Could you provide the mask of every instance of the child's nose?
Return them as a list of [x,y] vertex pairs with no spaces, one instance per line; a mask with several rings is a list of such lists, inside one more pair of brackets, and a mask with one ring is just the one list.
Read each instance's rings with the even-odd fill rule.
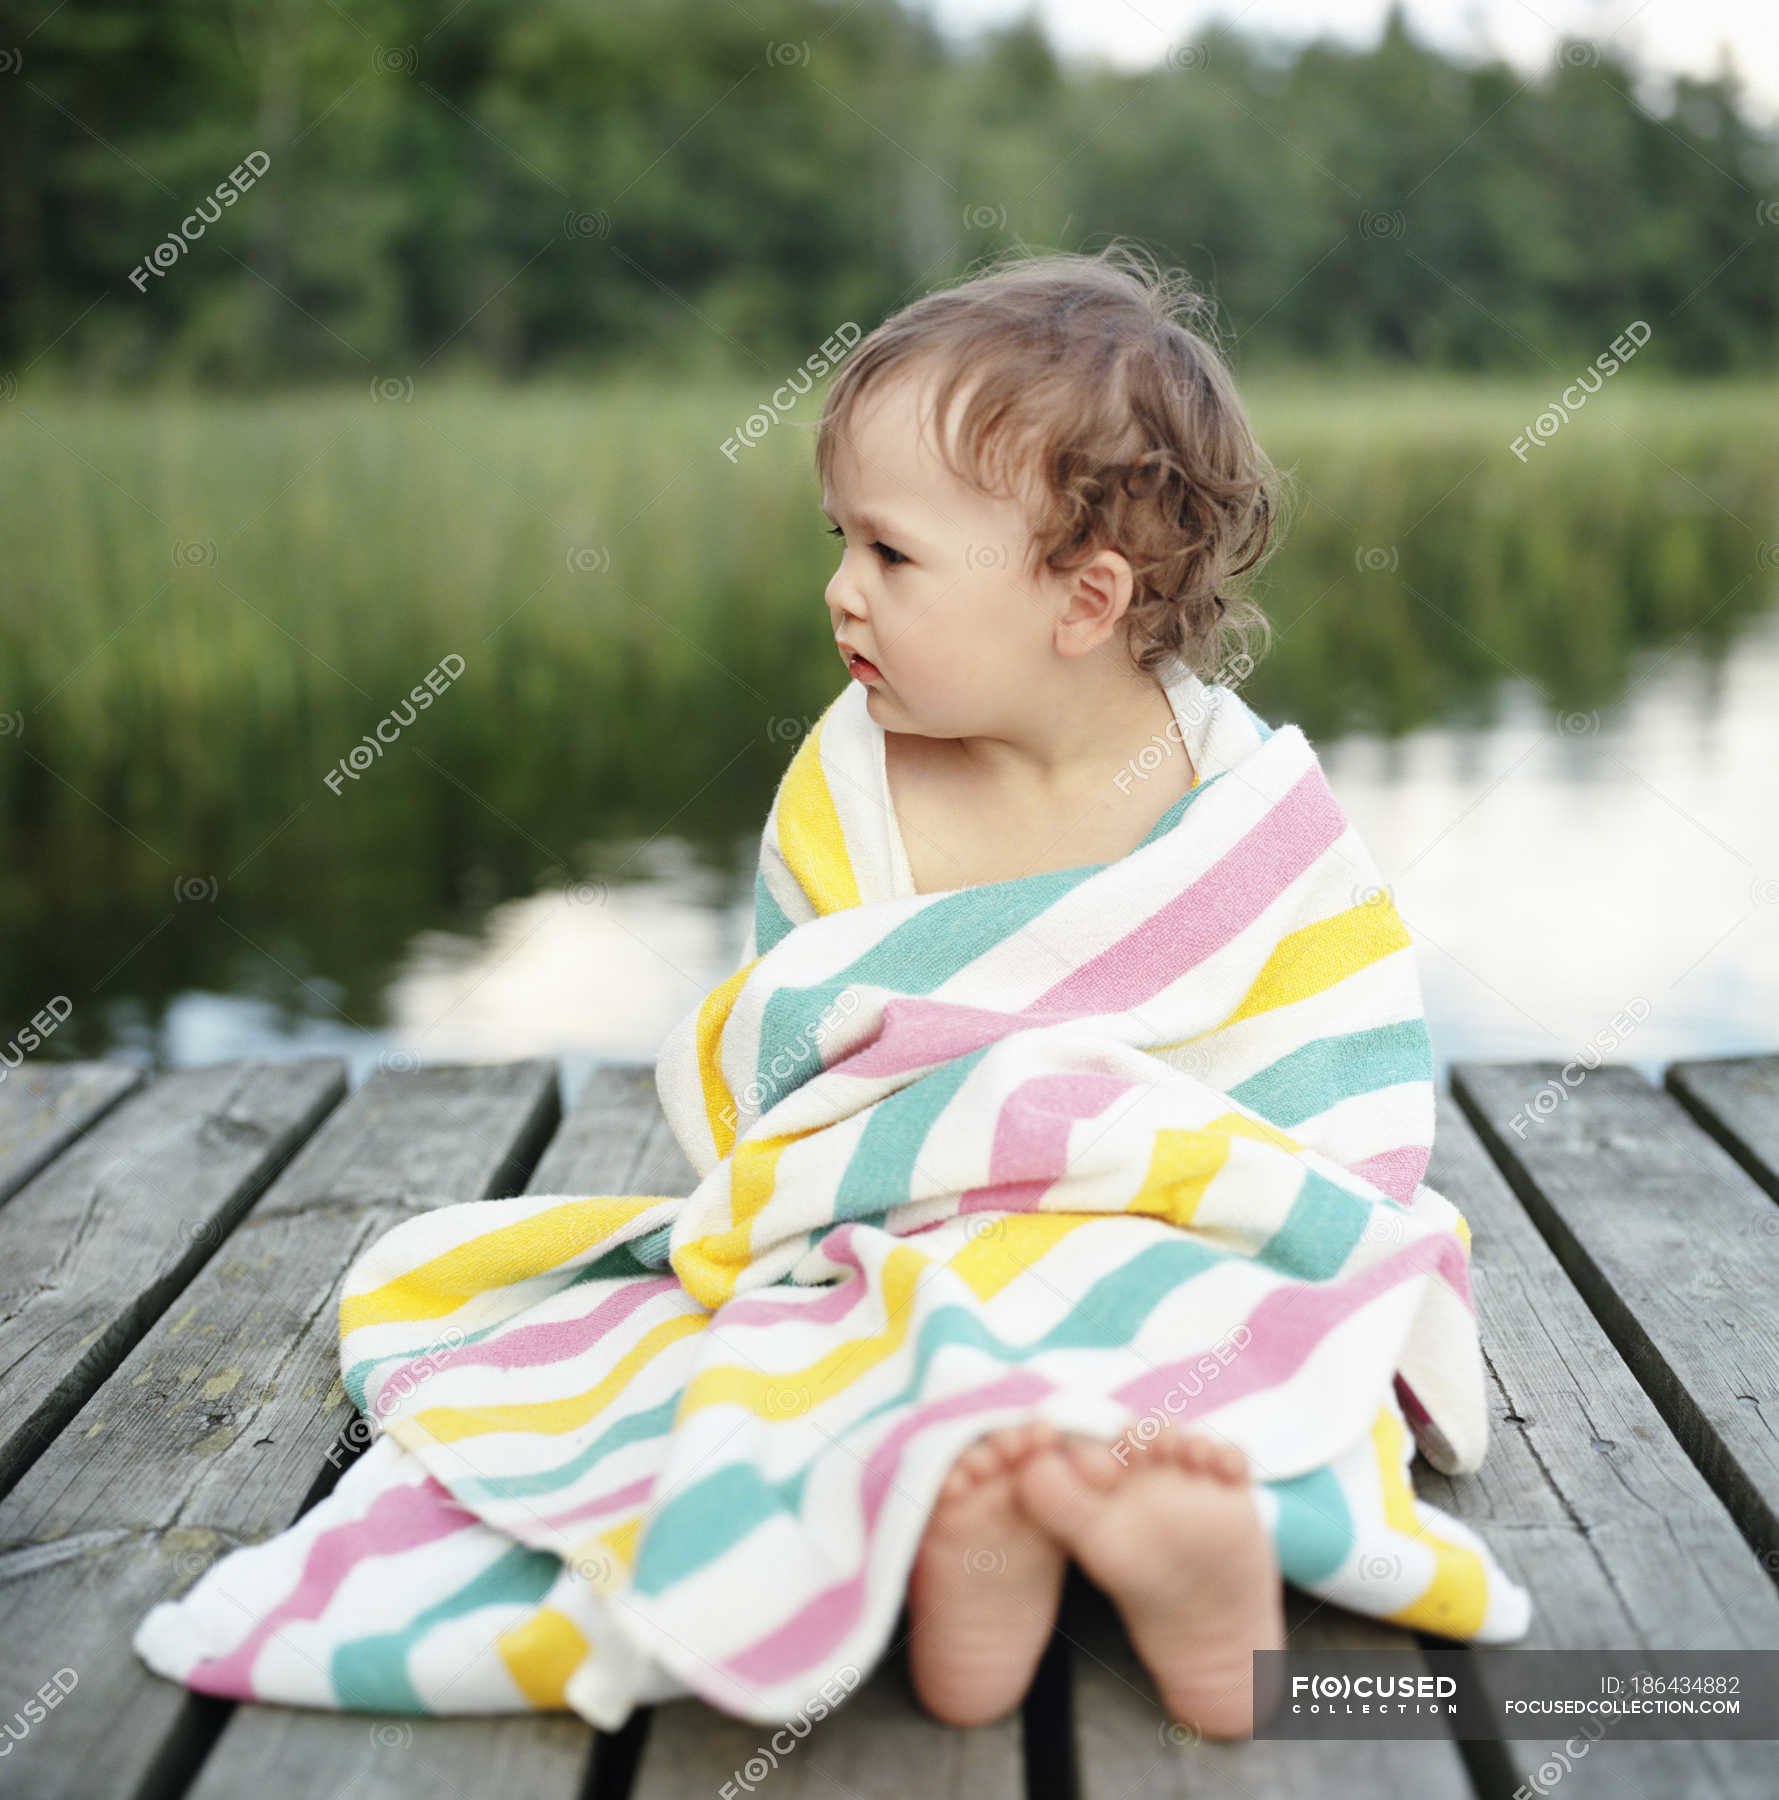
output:
[[825,598],[836,627],[842,617],[862,617],[864,610],[856,589],[848,577],[844,565],[831,577],[826,589]]

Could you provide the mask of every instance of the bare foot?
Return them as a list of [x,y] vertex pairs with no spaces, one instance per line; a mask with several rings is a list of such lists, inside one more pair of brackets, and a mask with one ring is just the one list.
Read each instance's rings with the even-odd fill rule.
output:
[[1051,1532],[1115,1604],[1170,1716],[1214,1738],[1248,1737],[1253,1731],[1252,1651],[1281,1649],[1284,1635],[1282,1585],[1273,1548],[1250,1493],[1247,1460],[1239,1448],[1176,1425],[1122,1467],[1104,1443],[1072,1439],[1028,1456],[1013,1479],[1022,1506],[1033,1521]]
[[1053,1630],[1068,1553],[1020,1511],[1014,1488],[1014,1475],[1028,1457],[1058,1443],[1057,1428],[1035,1421],[986,1434],[959,1456],[940,1491],[909,1577],[910,1673],[920,1702],[935,1718],[952,1725],[976,1725],[1002,1716],[1022,1700]]

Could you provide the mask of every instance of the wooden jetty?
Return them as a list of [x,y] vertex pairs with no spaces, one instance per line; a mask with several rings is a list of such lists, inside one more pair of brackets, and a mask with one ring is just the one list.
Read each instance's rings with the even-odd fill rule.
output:
[[[356,1252],[415,1208],[515,1192],[685,1193],[693,1186],[643,1065],[601,1069],[566,1116],[549,1061],[378,1072],[352,1092],[337,1060],[232,1063],[146,1077],[126,1064],[25,1064],[0,1083],[0,1643],[0,1796],[208,1800],[512,1795],[531,1800],[659,1800],[666,1796],[1051,1796],[1111,1800],[1157,1795],[1256,1800],[1302,1795],[1506,1800],[1561,1789],[1563,1799],[1779,1794],[1779,1743],[1599,1740],[1563,1771],[1551,1756],[1569,1733],[1502,1741],[1181,1743],[1100,1596],[1074,1572],[1058,1631],[1022,1712],[974,1731],[937,1725],[912,1700],[900,1651],[760,1782],[737,1781],[770,1732],[686,1700],[662,1704],[609,1737],[569,1713],[475,1718],[377,1717],[215,1701],[152,1675],[129,1647],[137,1622],[229,1548],[279,1533],[331,1488],[354,1415],[337,1380],[337,1284]],[[1531,1648],[1779,1649],[1779,1056],[1671,1064],[1659,1087],[1621,1066],[1456,1064],[1427,1179],[1468,1217],[1493,1404],[1491,1453],[1477,1476],[1451,1482],[1416,1460],[1416,1490],[1475,1527],[1536,1602]],[[1288,1592],[1293,1646],[1429,1648],[1445,1644]],[[26,1703],[60,1669],[77,1677],[63,1701],[31,1723]]]

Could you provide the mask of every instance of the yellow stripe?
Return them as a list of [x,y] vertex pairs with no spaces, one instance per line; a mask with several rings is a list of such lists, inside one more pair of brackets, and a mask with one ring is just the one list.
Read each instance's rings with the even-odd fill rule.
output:
[[774,1194],[779,1158],[788,1147],[821,1127],[737,1145],[731,1162],[730,1226],[683,1244],[671,1254],[671,1267],[693,1298],[713,1312],[733,1296],[739,1277],[752,1261],[753,1225]]
[[[782,779],[777,799],[776,842],[780,855],[820,915],[859,905],[860,892],[820,756],[821,735],[838,699],[833,702],[802,741]],[[697,1032],[698,1064],[707,1119],[719,1159],[728,1154],[735,1141],[737,1112],[720,1066],[722,1038],[741,987],[759,961],[757,957],[707,996],[700,1010]]]
[[429,1443],[452,1443],[468,1437],[495,1432],[528,1432],[553,1435],[576,1429],[600,1412],[657,1353],[691,1333],[700,1331],[710,1322],[708,1313],[685,1314],[662,1322],[642,1337],[595,1386],[580,1393],[539,1402],[427,1408],[408,1419],[392,1419],[388,1433],[409,1450],[421,1450]]
[[882,1292],[887,1322],[876,1335],[850,1340],[797,1371],[775,1372],[725,1365],[702,1370],[684,1389],[675,1424],[702,1406],[738,1403],[763,1418],[780,1420],[812,1410],[855,1381],[866,1370],[896,1352],[906,1337],[917,1282],[933,1262],[905,1245],[891,1252],[882,1268]]
[[1430,1630],[1456,1638],[1473,1638],[1482,1626],[1488,1607],[1488,1578],[1482,1560],[1474,1551],[1437,1536],[1424,1525],[1401,1457],[1406,1441],[1405,1427],[1388,1403],[1378,1413],[1371,1434],[1380,1480],[1386,1522],[1396,1531],[1430,1549],[1436,1566],[1430,1583],[1416,1599],[1386,1617],[1403,1626]]
[[832,704],[801,744],[784,776],[778,800],[777,829],[778,847],[786,865],[819,913],[824,915],[860,904],[859,890],[820,755],[821,736],[833,709]]
[[1108,1215],[1076,1213],[1010,1215],[956,1251],[944,1266],[910,1246],[899,1246],[884,1262],[882,1276],[885,1326],[873,1336],[854,1339],[799,1369],[771,1373],[729,1364],[703,1370],[686,1389],[675,1422],[699,1407],[720,1404],[741,1404],[760,1417],[778,1421],[813,1410],[902,1348],[911,1322],[915,1293],[921,1279],[936,1266],[950,1267],[985,1300],[991,1298],[1073,1230]]
[[341,1337],[370,1326],[425,1321],[448,1314],[485,1290],[517,1282],[563,1264],[618,1231],[640,1213],[665,1203],[665,1196],[583,1198],[547,1210],[514,1225],[488,1231],[421,1264],[377,1288],[341,1300],[340,1323]]
[[567,1681],[592,1651],[584,1635],[566,1615],[551,1606],[541,1606],[531,1619],[500,1634],[495,1645],[511,1677],[534,1709],[549,1711],[569,1709],[564,1693]]
[[637,1513],[600,1534],[599,1542],[611,1550],[614,1556],[627,1568],[633,1567],[644,1515]]
[[761,959],[757,957],[709,993],[700,1006],[696,1035],[698,1066],[707,1119],[719,1160],[728,1154],[735,1140],[737,1116],[732,1097],[723,1075],[720,1060],[723,1035],[741,988]]
[[1155,1131],[1150,1162],[1140,1186],[1124,1207],[1125,1212],[1157,1216],[1181,1227],[1190,1226],[1206,1190],[1228,1160],[1234,1136],[1246,1136],[1298,1154],[1303,1147],[1268,1121],[1228,1113],[1193,1129],[1160,1128]]
[[634,1565],[637,1542],[644,1522],[640,1511],[589,1536],[567,1552],[565,1559],[598,1593],[608,1593],[618,1585],[621,1571]]
[[1029,1214],[1011,1214],[988,1225],[950,1259],[949,1267],[985,1301],[991,1299],[1075,1229],[1105,1215],[1041,1212]]
[[1180,1048],[1250,1018],[1324,992],[1353,974],[1413,944],[1391,900],[1381,893],[1376,901],[1355,906],[1282,937],[1235,1008],[1214,1027],[1177,1043],[1154,1047],[1158,1050]]

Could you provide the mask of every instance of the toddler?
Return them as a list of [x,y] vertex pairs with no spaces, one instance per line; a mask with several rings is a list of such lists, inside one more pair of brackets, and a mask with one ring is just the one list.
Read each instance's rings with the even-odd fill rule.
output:
[[[825,593],[837,647],[883,731],[888,787],[915,892],[926,894],[1125,857],[1197,781],[1157,671],[1176,656],[1213,674],[1225,638],[1266,626],[1258,610],[1217,590],[1262,559],[1271,530],[1275,471],[1254,442],[1218,352],[1176,316],[1198,306],[1182,279],[1117,246],[1101,256],[1030,256],[906,307],[865,340],[830,388],[816,440],[825,514],[844,551]],[[958,1459],[941,1491],[909,1579],[910,1667],[921,1702],[939,1719],[966,1726],[999,1717],[1022,1699],[1051,1632],[1071,1557],[1113,1600],[1171,1715],[1217,1738],[1247,1735],[1252,1725],[1251,1652],[1283,1645],[1281,1578],[1242,1451],[1204,1431],[1172,1426],[1136,1467],[1102,1441],[1034,1422],[986,1434]]]

